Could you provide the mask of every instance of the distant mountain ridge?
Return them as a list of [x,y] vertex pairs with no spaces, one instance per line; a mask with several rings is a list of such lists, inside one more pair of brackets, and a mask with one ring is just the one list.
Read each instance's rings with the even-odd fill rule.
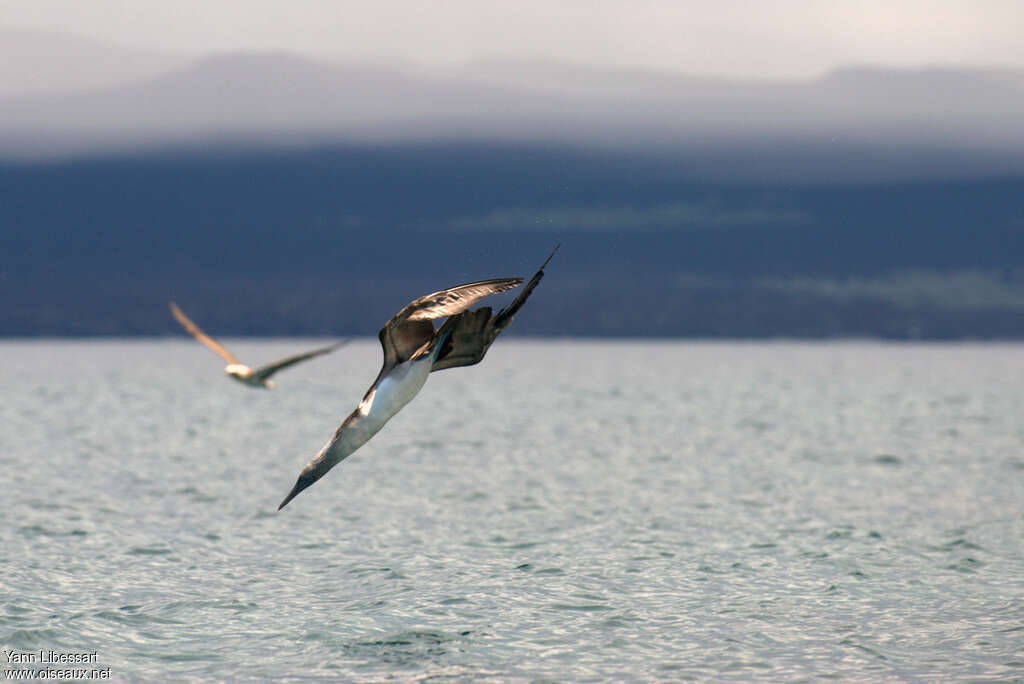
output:
[[[539,62],[485,62],[441,73],[387,66],[334,64],[280,53],[216,55],[146,79],[91,90],[0,98],[0,157],[27,158],[223,143],[273,147],[281,145],[328,145],[341,142],[458,141],[553,143],[658,152],[684,151],[695,158],[704,155],[742,168],[745,158],[794,150],[789,163],[800,167],[802,157],[837,160],[838,169],[847,153],[868,160],[880,152],[883,158],[874,167],[884,172],[894,151],[937,150],[951,155],[944,168],[955,173],[959,164],[970,173],[1000,173],[1024,170],[1024,72],[1004,69],[952,68],[893,70],[866,67],[846,68],[809,81],[736,81],[670,73]],[[815,174],[808,161],[802,173]]]

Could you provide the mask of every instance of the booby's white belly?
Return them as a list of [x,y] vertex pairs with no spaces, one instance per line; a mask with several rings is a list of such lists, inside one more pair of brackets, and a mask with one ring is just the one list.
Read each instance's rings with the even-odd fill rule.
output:
[[372,392],[368,393],[358,408],[362,417],[358,424],[361,432],[367,433],[367,439],[381,429],[386,422],[397,413],[419,393],[426,381],[432,365],[432,356],[428,355],[420,359],[399,364],[378,383]]
[[393,416],[415,397],[424,385],[432,367],[433,357],[429,355],[423,358],[398,365],[372,388],[335,436],[323,448],[311,464],[328,462],[330,467],[347,457],[372,438],[385,424]]

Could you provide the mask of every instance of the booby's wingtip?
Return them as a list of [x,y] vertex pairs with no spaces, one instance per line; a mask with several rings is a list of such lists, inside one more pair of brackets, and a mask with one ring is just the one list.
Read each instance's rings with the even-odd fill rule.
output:
[[537,271],[543,271],[560,247],[560,242],[555,244],[555,246],[545,261]]

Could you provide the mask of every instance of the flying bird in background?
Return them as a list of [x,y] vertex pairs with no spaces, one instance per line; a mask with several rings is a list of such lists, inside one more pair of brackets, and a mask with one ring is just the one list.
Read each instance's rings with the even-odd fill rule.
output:
[[179,323],[200,342],[225,359],[228,363],[224,370],[231,377],[248,386],[272,389],[275,385],[269,378],[279,371],[298,363],[330,352],[346,344],[349,340],[343,340],[334,344],[285,358],[270,364],[254,369],[241,363],[229,350],[202,331],[174,302],[169,302],[170,310]]
[[[370,439],[421,390],[431,372],[456,367],[473,365],[482,360],[489,347],[525,302],[544,275],[544,269],[558,249],[557,245],[510,306],[493,315],[489,306],[470,311],[469,307],[485,297],[515,288],[522,283],[522,278],[499,278],[456,286],[415,299],[386,323],[379,333],[384,359],[380,372],[358,406],[342,423],[332,438],[302,470],[292,490],[279,506],[279,510]],[[448,316],[439,330],[435,330],[433,320]]]

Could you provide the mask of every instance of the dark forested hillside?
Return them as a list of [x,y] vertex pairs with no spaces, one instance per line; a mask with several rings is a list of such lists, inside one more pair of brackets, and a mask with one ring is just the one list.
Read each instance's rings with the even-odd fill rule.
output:
[[660,156],[522,145],[418,145],[354,146],[256,153],[231,148],[0,166],[0,335],[161,334],[175,330],[165,305],[172,296],[218,334],[369,334],[412,297],[455,283],[492,276],[527,275],[557,241],[563,245],[541,293],[517,322],[518,333],[587,335],[1024,337],[1024,178],[841,183],[700,182],[682,152]]

